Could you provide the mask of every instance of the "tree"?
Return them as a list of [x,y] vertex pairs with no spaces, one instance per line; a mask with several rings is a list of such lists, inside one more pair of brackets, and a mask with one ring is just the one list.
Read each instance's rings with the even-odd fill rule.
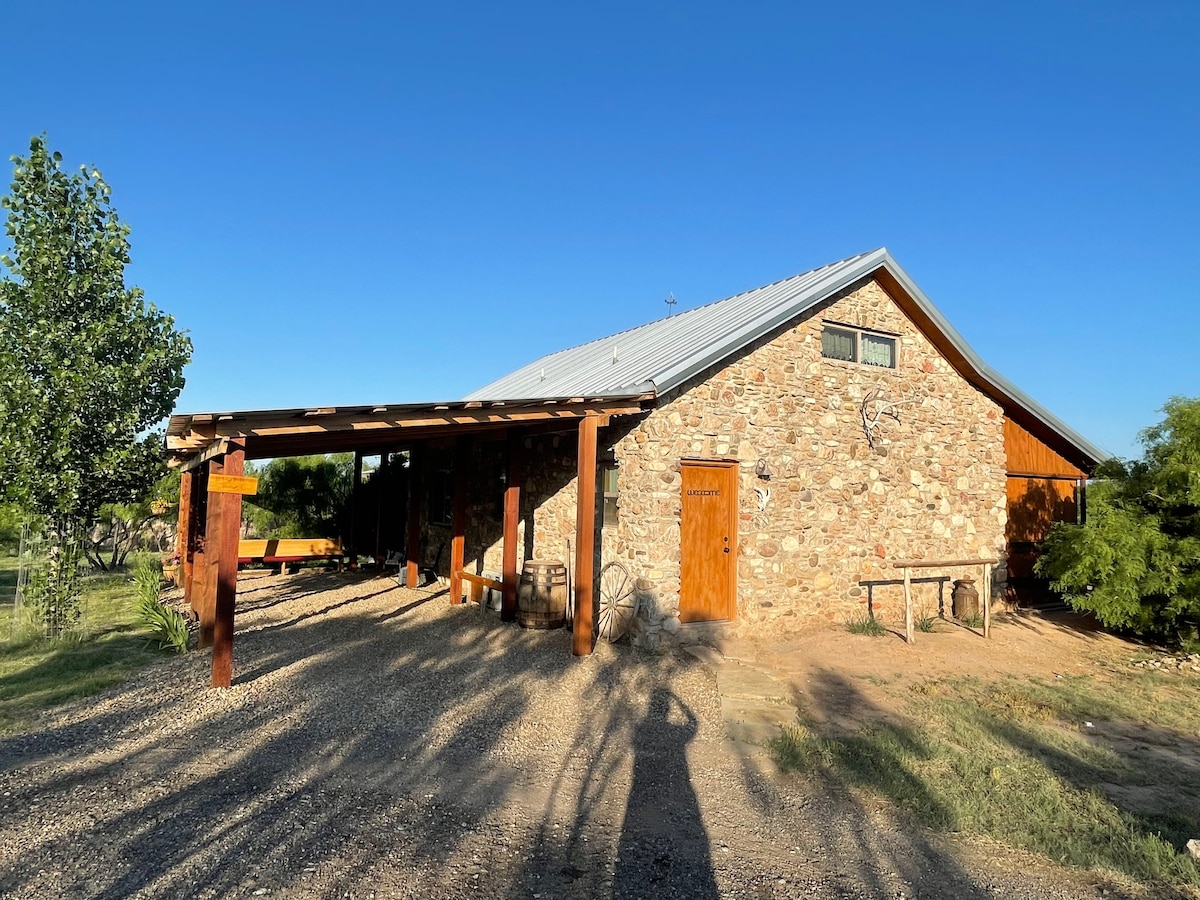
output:
[[313,537],[339,538],[347,533],[353,477],[353,454],[337,454],[329,456],[315,456],[271,460],[259,473],[258,495],[246,498],[247,515],[258,534],[278,538]]
[[149,430],[169,414],[184,384],[183,370],[191,356],[191,339],[174,329],[174,320],[145,301],[142,289],[125,287],[124,270],[129,261],[129,227],[121,222],[110,202],[110,188],[96,168],[84,167],[71,175],[61,169],[62,154],[48,150],[44,136],[32,138],[28,157],[11,157],[15,167],[10,193],[1,199],[12,254],[0,257],[11,276],[0,280],[0,416],[6,425],[0,434],[0,498],[13,500],[45,526],[49,551],[39,589],[48,631],[58,635],[78,621],[77,573],[83,532],[104,504],[138,502],[164,473],[160,433]]
[[1200,619],[1200,399],[1174,397],[1164,407],[1165,419],[1139,435],[1145,451],[1140,461],[1112,460],[1097,471],[1097,480],[1089,486],[1087,523],[1083,526],[1056,524],[1048,535],[1037,569],[1076,609],[1093,612],[1104,625],[1177,641],[1192,633]]

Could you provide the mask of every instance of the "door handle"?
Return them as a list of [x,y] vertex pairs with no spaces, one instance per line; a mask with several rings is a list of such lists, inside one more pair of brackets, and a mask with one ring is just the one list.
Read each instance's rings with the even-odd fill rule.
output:
[[724,553],[728,554],[730,551],[729,547],[724,547],[723,550]]

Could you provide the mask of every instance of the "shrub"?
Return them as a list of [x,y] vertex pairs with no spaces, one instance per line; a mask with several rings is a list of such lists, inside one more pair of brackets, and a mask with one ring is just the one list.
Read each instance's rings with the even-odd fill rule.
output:
[[852,618],[847,621],[847,627],[850,632],[854,634],[863,634],[873,636],[883,636],[886,632],[886,627],[868,612],[863,614]]

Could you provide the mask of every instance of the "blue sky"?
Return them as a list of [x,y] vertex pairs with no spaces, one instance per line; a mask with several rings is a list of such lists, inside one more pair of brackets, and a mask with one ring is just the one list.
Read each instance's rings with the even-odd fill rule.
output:
[[97,164],[113,187],[116,208],[133,229],[131,280],[190,332],[196,346],[180,411],[456,398],[535,356],[662,316],[669,291],[686,309],[884,244],[988,362],[1098,444],[1122,456],[1138,453],[1135,438],[1171,394],[1200,395],[1198,211],[1200,207],[1200,3],[726,4],[133,4],[10,4],[2,13],[0,152],[25,153],[30,135],[44,130],[70,164]]

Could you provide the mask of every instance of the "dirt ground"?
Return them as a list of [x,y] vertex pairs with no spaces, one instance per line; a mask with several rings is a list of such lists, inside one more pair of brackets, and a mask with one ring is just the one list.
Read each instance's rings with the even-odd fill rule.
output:
[[[525,632],[473,606],[449,607],[441,590],[409,590],[377,576],[303,573],[285,577],[245,575],[239,585],[234,687],[223,692],[207,689],[207,654],[166,659],[120,689],[48,714],[29,732],[0,739],[0,896],[18,898],[103,897],[733,897],[1142,897],[1150,892],[1056,866],[985,841],[928,834],[892,807],[770,772],[761,755],[727,738],[717,674],[686,653],[656,657],[602,644],[588,659],[571,658],[567,632]],[[855,691],[822,697],[820,706],[849,725],[887,700],[875,682],[896,671],[956,677],[970,667],[989,672],[1003,660],[1048,674],[1082,664],[1069,651],[1109,640],[1046,623],[999,627],[991,643],[966,635],[918,635],[919,646],[831,632],[746,648],[790,678],[801,702],[834,683],[824,673],[835,673]]]

